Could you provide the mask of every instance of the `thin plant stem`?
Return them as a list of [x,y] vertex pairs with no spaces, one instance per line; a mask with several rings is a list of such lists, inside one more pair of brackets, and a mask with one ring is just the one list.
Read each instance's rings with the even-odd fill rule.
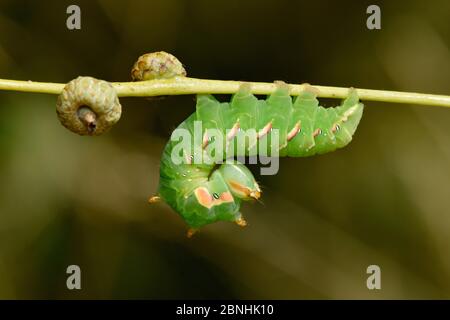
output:
[[[171,79],[155,80],[132,82],[116,82],[111,84],[116,88],[119,97],[147,97],[165,95],[208,94],[232,94],[237,92],[243,83],[249,83],[253,94],[271,94],[276,88],[276,84],[272,83],[254,82],[232,81],[200,79],[187,77],[176,77]],[[433,106],[450,107],[450,96],[407,92],[364,89],[356,89],[361,100],[413,104],[429,106]],[[54,94],[60,94],[66,84],[28,81],[23,81],[0,79],[0,90],[4,90]],[[329,98],[345,98],[348,93],[348,88],[302,84],[290,84],[290,95],[297,95],[308,87],[314,89],[317,93],[318,97]]]

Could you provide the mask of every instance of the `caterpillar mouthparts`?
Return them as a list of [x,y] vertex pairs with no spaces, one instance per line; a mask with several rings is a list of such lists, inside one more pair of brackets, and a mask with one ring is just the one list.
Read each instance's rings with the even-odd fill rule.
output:
[[110,129],[120,118],[121,114],[121,106],[116,91],[112,85],[108,82],[90,77],[79,77],[67,83],[58,98],[56,106],[57,115],[62,125],[71,131],[80,135],[88,135],[90,136],[99,135]]

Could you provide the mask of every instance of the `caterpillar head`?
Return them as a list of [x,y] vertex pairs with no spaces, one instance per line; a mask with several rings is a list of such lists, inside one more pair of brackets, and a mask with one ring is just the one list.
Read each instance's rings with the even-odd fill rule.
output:
[[227,163],[222,165],[218,170],[221,174],[233,195],[244,200],[259,199],[261,195],[261,191],[259,186],[252,174],[245,165],[238,162],[230,164]]
[[149,53],[140,56],[135,63],[132,69],[131,74],[133,81],[138,81],[158,79],[167,79],[172,78],[178,76],[186,76],[186,71],[180,61],[176,57],[169,53],[162,51],[157,52]]

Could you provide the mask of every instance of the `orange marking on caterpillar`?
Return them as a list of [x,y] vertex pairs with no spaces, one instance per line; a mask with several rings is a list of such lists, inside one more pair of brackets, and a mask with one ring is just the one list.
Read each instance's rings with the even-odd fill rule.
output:
[[293,139],[300,131],[301,127],[300,129],[300,122],[297,122],[293,128],[287,135],[287,141],[289,141]]
[[214,206],[220,205],[224,203],[234,202],[234,199],[230,192],[223,192],[223,193],[219,195],[215,193],[212,196],[209,192],[207,188],[203,187],[198,187],[194,192],[196,197],[199,204],[209,209]]
[[240,127],[239,121],[237,121],[229,131],[227,134],[227,140],[230,140],[234,138],[238,132]]
[[202,147],[204,150],[207,146],[209,142],[208,136],[206,131],[203,136],[202,143]]
[[322,133],[322,130],[319,128],[317,128],[313,133],[313,137],[315,138],[316,137]]
[[258,185],[255,186],[257,190],[252,190],[249,188],[241,184],[234,181],[230,181],[229,183],[234,192],[235,192],[247,198],[259,199],[261,194],[261,192]]
[[223,202],[233,202],[234,200],[230,192],[225,192],[221,194],[219,199]]
[[344,113],[342,117],[342,121],[345,122],[349,119],[347,118],[352,115],[357,109],[358,105],[356,105],[350,108],[346,111]]
[[260,139],[269,133],[272,128],[272,121],[271,121],[267,124],[258,132],[257,137],[259,139]]
[[244,195],[246,197],[248,197],[250,195],[250,191],[249,188],[246,187],[241,184],[234,181],[230,181],[229,183],[232,188],[234,192]]
[[210,208],[212,207],[214,201],[208,190],[204,187],[200,187],[194,190],[194,192],[196,197],[199,204],[209,209]]
[[340,131],[340,125],[336,123],[332,126],[331,132],[332,130],[332,133],[336,133],[339,129]]

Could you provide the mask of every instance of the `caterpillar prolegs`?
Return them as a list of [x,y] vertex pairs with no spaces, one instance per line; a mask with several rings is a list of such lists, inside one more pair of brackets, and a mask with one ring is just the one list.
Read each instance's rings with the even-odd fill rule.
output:
[[[313,89],[303,91],[297,98],[292,98],[289,93],[289,85],[278,82],[276,91],[263,100],[257,99],[250,91],[250,86],[243,85],[229,102],[219,102],[213,95],[197,95],[196,112],[179,125],[176,130],[182,129],[191,134],[189,148],[180,148],[180,140],[173,136],[164,149],[161,162],[158,196],[179,213],[193,231],[205,225],[218,221],[233,221],[240,225],[245,225],[245,221],[239,211],[242,200],[259,199],[261,191],[251,172],[242,164],[236,161],[219,164],[217,160],[226,156],[219,154],[211,154],[211,146],[220,141],[226,150],[234,150],[234,156],[256,155],[261,152],[261,146],[268,146],[267,156],[275,156],[305,157],[330,152],[347,145],[351,140],[363,113],[363,105],[359,101],[356,90],[350,88],[348,96],[340,106],[332,108],[321,108]],[[201,137],[195,139],[198,121],[201,125]],[[240,135],[253,130],[254,134],[239,140]],[[184,160],[180,163],[174,160],[174,154],[182,156]],[[203,162],[194,161],[200,155]]]

